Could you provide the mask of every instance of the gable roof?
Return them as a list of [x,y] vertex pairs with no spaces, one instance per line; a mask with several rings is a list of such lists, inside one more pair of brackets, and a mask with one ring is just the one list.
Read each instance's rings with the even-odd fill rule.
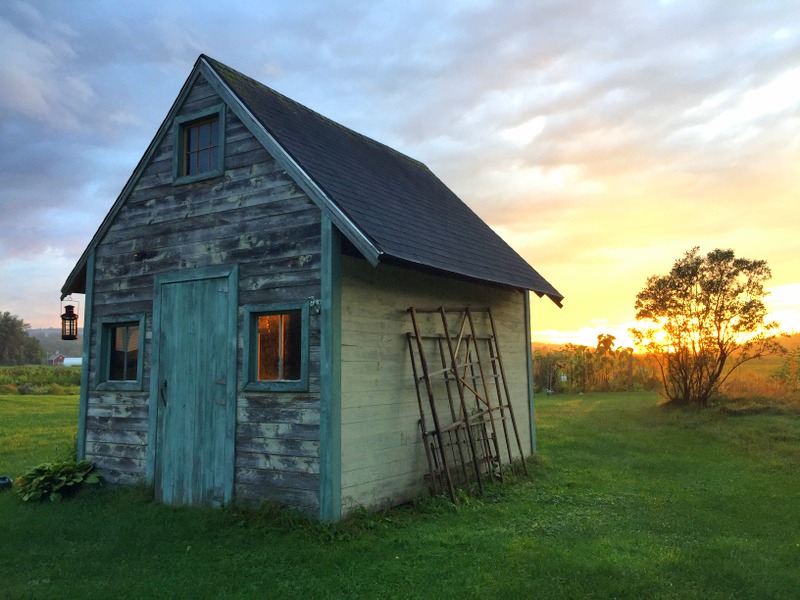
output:
[[[504,241],[422,163],[333,121],[214,59],[201,54],[182,91],[136,170],[143,169],[147,157],[167,130],[184,94],[201,73],[205,78],[283,167],[291,174],[351,243],[374,265],[385,261],[432,269],[476,280],[530,290],[549,297],[560,306],[563,296]],[[80,269],[85,253],[69,278],[85,275]],[[68,280],[61,292],[79,291]],[[131,187],[137,177],[135,171],[126,188]],[[89,247],[99,240],[100,230]],[[103,225],[112,218],[113,208]]]
[[390,258],[471,278],[530,290],[551,297],[558,305],[564,297],[523,259],[422,163],[341,125],[276,92],[264,85],[208,57],[201,56],[303,170],[313,179],[326,195],[366,236],[379,253],[379,260]]

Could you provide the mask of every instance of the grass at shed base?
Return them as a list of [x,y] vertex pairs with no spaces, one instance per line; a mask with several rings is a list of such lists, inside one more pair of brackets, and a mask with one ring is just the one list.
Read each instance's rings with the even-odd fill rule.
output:
[[794,598],[800,582],[800,418],[784,415],[730,416],[715,410],[675,410],[657,406],[655,394],[588,394],[537,399],[539,453],[530,478],[505,487],[491,487],[483,497],[469,498],[456,508],[441,499],[420,499],[416,506],[360,515],[338,526],[319,525],[267,507],[260,511],[173,508],[155,504],[143,490],[92,490],[62,504],[22,505],[12,493],[0,493],[0,598],[438,598]]

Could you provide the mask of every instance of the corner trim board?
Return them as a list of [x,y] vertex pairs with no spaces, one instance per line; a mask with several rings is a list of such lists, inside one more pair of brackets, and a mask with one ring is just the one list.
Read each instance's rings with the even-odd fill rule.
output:
[[81,385],[80,390],[76,456],[78,460],[84,460],[86,453],[86,431],[88,411],[89,376],[90,368],[91,346],[91,338],[93,329],[92,321],[93,290],[95,266],[95,252],[93,248],[87,255],[86,264],[86,285],[84,303],[84,321],[82,351]]
[[321,389],[320,400],[320,502],[319,517],[321,521],[334,522],[341,520],[341,481],[342,475],[341,452],[341,238],[339,232],[328,218],[322,217],[322,248],[321,291],[322,309],[321,313],[320,384]]
[[531,454],[535,455],[537,451],[536,438],[535,408],[534,385],[534,375],[533,360],[531,342],[531,310],[530,293],[523,289],[524,303],[524,314],[526,338],[526,343],[527,365],[529,421],[530,433],[530,445]]

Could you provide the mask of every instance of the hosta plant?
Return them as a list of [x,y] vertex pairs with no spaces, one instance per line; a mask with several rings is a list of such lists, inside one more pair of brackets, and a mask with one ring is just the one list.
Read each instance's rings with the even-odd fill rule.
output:
[[103,477],[96,471],[93,462],[84,460],[79,462],[71,461],[43,464],[32,469],[17,479],[15,483],[15,488],[23,501],[39,501],[47,499],[56,502],[60,501],[63,497],[70,496],[83,486],[99,484]]

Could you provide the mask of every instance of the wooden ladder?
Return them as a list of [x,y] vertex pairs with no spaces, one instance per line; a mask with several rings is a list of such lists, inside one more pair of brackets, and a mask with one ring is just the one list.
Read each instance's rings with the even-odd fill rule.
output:
[[[431,494],[447,493],[453,502],[458,503],[456,490],[474,484],[482,493],[484,480],[504,480],[505,473],[519,464],[526,475],[527,470],[492,314],[489,308],[446,308],[424,309],[409,307],[413,331],[407,334],[407,338],[420,415],[419,421],[429,469],[428,479]],[[480,334],[476,328],[477,316],[484,328]],[[515,461],[514,444],[520,460]]]

